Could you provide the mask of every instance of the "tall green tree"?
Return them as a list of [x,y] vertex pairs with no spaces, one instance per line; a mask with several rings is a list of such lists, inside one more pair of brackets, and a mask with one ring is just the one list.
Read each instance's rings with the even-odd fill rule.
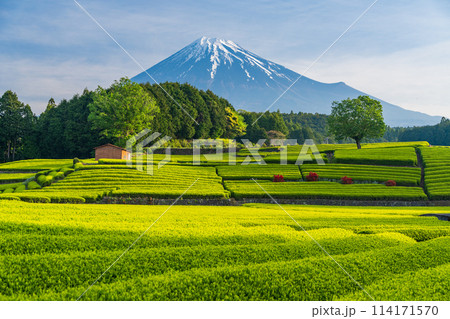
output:
[[246,124],[243,116],[239,114],[233,109],[229,107],[225,108],[227,122],[226,129],[224,136],[226,138],[233,138],[244,135],[246,130],[247,124]]
[[58,105],[50,101],[45,111],[39,117],[37,121],[36,138],[40,157],[45,158],[72,158],[76,157],[83,158],[88,158],[93,156],[93,148],[102,144],[114,142],[100,135],[100,130],[92,128],[92,124],[87,120],[90,113],[88,105],[93,101],[94,92],[85,89],[81,95],[77,94],[73,96],[70,100],[63,99]]
[[347,99],[340,102],[333,102],[331,115],[328,118],[329,129],[331,133],[335,135],[337,139],[343,139],[349,137],[355,140],[358,149],[361,149],[361,142],[363,138],[375,138],[382,137],[386,129],[382,113],[382,106],[380,102],[367,96],[360,96],[355,99]]
[[16,154],[23,141],[30,129],[32,129],[34,122],[34,116],[29,105],[26,105],[19,101],[17,94],[9,90],[7,90],[0,99],[0,142],[1,140],[5,161],[16,160]]
[[124,146],[126,142],[126,139],[136,134],[145,128],[151,129],[152,120],[159,109],[154,100],[139,84],[132,82],[128,78],[123,78],[119,81],[115,81],[110,88],[106,89],[99,87],[95,92],[92,103],[89,106],[90,112],[89,119],[94,129],[99,129],[102,135],[108,138],[117,140],[117,143]]

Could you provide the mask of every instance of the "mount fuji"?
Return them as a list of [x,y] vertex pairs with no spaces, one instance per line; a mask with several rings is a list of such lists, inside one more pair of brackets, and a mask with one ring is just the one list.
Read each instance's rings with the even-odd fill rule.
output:
[[[237,109],[259,112],[263,112],[273,103],[270,111],[279,110],[286,113],[291,111],[300,112],[330,114],[332,102],[348,98],[354,98],[360,95],[370,95],[348,86],[344,82],[332,83],[322,83],[303,76],[293,85],[294,81],[299,78],[299,74],[276,63],[267,60],[243,48],[232,41],[213,38],[202,37],[147,70],[135,76],[131,80],[138,83],[154,82],[146,73],[147,72],[158,82],[173,82],[188,83],[200,89],[209,90],[226,99]],[[409,126],[432,125],[440,121],[440,116],[431,116],[423,113],[407,110],[371,96],[382,103],[385,122],[391,126]],[[291,84],[292,86],[282,97],[276,100]]]

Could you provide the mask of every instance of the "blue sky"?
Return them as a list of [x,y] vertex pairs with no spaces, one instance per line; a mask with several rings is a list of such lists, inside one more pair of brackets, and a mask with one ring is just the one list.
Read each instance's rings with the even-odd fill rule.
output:
[[[147,69],[203,35],[232,40],[249,51],[302,73],[374,0],[258,1],[156,1],[77,0]],[[405,108],[450,117],[450,103],[447,94],[450,87],[450,0],[379,0],[371,10],[315,65],[304,75],[322,82],[344,82],[358,89]],[[95,89],[97,85],[108,86],[115,80],[125,76],[132,77],[142,71],[72,0],[46,1],[18,0],[1,0],[0,5],[0,93],[11,89],[38,114],[44,109],[50,97],[58,101],[82,92],[84,88]]]

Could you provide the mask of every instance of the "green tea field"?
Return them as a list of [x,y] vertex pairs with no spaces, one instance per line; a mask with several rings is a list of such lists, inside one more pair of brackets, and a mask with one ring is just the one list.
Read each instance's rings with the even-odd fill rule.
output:
[[[285,209],[308,233],[304,232],[285,212],[275,205],[248,205],[237,207],[174,206],[167,210],[167,206],[41,204],[26,203],[18,201],[3,201],[0,207],[0,229],[2,234],[0,249],[0,300],[76,300],[122,253],[144,230],[149,230],[80,300],[371,300],[309,236],[313,237],[375,300],[448,300],[450,281],[446,273],[450,268],[450,229],[447,222],[431,217],[418,217],[424,213],[450,213],[450,208],[376,208],[285,205]],[[152,227],[148,229],[166,210],[165,214]]]
[[[222,159],[214,155],[202,155],[197,163],[191,155],[173,155],[166,165],[158,167],[165,155],[156,155],[147,164],[147,157],[140,164],[135,158],[129,166],[125,160],[102,159],[98,161],[87,159],[73,165],[72,160],[28,160],[0,164],[0,199],[13,199],[31,202],[74,203],[99,202],[108,197],[119,201],[132,202],[134,198],[143,201],[176,198],[182,194],[183,199],[247,200],[268,197],[266,191],[276,198],[299,200],[354,200],[417,201],[429,203],[435,201],[450,201],[450,147],[430,147],[423,142],[391,143],[368,144],[360,151],[345,145],[318,145],[318,149],[323,151],[319,154],[326,162],[323,166],[314,161],[311,152],[299,156],[301,147],[290,145],[284,155],[271,149],[261,151],[259,162],[244,149],[233,155],[235,159],[230,165],[231,154],[226,154]],[[288,165],[275,164],[283,156],[287,158]],[[284,183],[273,183],[275,176],[279,176]],[[317,179],[310,181],[309,174],[317,174]],[[302,164],[295,165],[300,157]],[[345,184],[343,179],[350,179]]]
[[[300,147],[289,146],[284,155],[272,148],[262,149],[260,159],[248,157],[252,152],[244,150],[223,157],[202,155],[199,163],[186,155],[173,155],[165,165],[158,167],[165,155],[156,155],[141,165],[135,157],[129,166],[125,160],[103,159],[98,160],[44,159],[0,163],[0,300],[448,300],[450,296],[450,225],[448,221],[424,214],[450,215],[450,147],[431,147],[425,142],[366,144],[361,151],[347,145],[317,145],[325,166],[312,159],[311,152],[300,155],[302,163],[298,163]],[[287,166],[275,163],[283,156],[287,157]]]

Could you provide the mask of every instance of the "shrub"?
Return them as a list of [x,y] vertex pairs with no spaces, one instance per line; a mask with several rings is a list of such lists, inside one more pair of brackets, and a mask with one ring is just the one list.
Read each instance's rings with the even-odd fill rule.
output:
[[0,200],[20,200],[20,198],[15,196],[0,196]]
[[54,178],[53,176],[48,176],[42,175],[37,178],[37,182],[43,187],[51,185],[52,182]]
[[310,172],[309,175],[306,176],[306,180],[309,181],[318,181],[319,179],[319,178],[318,174],[314,172]]
[[50,195],[49,197],[53,203],[75,203],[73,204],[80,203],[84,203],[86,202],[85,198],[78,196],[63,195],[53,196]]
[[31,181],[27,184],[27,188],[30,190],[36,189],[40,189],[42,187],[35,181]]
[[26,188],[26,186],[25,185],[21,185],[17,187],[14,192],[16,193],[21,192],[23,192]]
[[21,193],[20,198],[23,201],[35,203],[49,203],[51,202],[50,198],[44,196],[36,195],[31,195],[27,194],[23,195]]
[[53,177],[57,175],[58,173],[59,172],[55,170],[51,170],[47,175],[48,176],[53,176]]
[[3,193],[13,193],[14,192],[14,188],[8,188],[4,190]]
[[274,175],[273,178],[273,182],[285,182],[283,175],[279,174],[278,175]]
[[63,168],[59,171],[65,174],[63,175],[66,176],[74,172],[75,170],[71,168]]
[[393,180],[389,180],[385,182],[385,185],[388,186],[394,186],[398,185],[395,183],[397,182]]
[[39,185],[43,186],[44,181],[45,183],[46,177],[45,175],[38,175],[40,176],[36,176],[36,180],[38,184],[39,182]]
[[39,176],[41,176],[46,175],[52,171],[48,170],[43,170],[45,171],[41,171],[37,173],[36,173],[35,177],[37,180]]
[[54,179],[57,180],[63,179],[65,176],[64,172],[58,172],[55,176],[54,174]]
[[341,178],[341,183],[344,184],[353,184],[353,182],[352,178],[345,176]]
[[75,167],[76,164],[80,163],[80,161],[76,156],[73,160],[73,166]]
[[0,193],[3,190],[9,189],[10,188],[14,188],[12,189],[16,188],[22,184],[23,183],[13,183],[11,184],[0,184]]

